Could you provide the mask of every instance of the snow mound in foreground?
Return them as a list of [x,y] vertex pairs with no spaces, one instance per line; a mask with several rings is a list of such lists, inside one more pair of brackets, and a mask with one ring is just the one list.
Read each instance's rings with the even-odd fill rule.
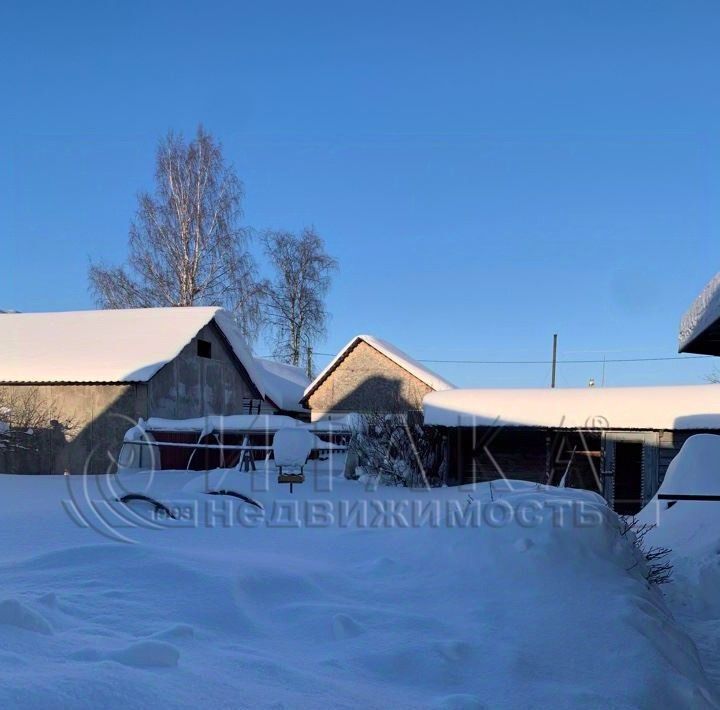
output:
[[180,654],[177,648],[169,643],[153,640],[146,640],[131,644],[119,649],[107,652],[103,652],[93,648],[86,649],[79,651],[72,656],[75,660],[88,662],[113,661],[127,666],[139,668],[167,668],[177,666]]
[[[124,529],[132,544],[108,543],[91,525],[74,522],[61,506],[70,486],[88,483],[47,476],[0,476],[0,588],[11,603],[0,626],[0,707],[57,707],[90,708],[155,707],[413,708],[710,708],[719,706],[692,643],[672,618],[660,594],[646,584],[644,561],[602,499],[591,493],[518,482],[485,484],[470,492],[449,488],[430,491],[384,488],[373,491],[345,479],[310,480],[290,491],[268,476],[269,489],[258,493],[240,473],[210,476],[262,500],[265,510],[247,527],[224,514],[233,507],[206,494],[208,479],[196,473],[165,473],[145,482],[133,477],[133,486],[171,506],[199,512],[195,523]],[[35,502],[30,511],[16,504],[30,498]],[[52,633],[37,633],[43,619]],[[349,505],[355,513],[348,518],[341,513]],[[419,504],[425,514],[412,518]]]
[[49,635],[53,633],[52,627],[48,621],[40,614],[16,599],[8,599],[0,602],[0,625],[12,626],[29,631]]

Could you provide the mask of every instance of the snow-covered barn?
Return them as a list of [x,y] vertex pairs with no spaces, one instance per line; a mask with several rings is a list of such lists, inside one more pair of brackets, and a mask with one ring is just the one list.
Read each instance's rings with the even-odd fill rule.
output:
[[[219,307],[108,310],[44,313],[4,314],[0,318],[0,389],[6,393],[5,400],[18,400],[17,393],[28,392],[54,414],[57,422],[31,434],[24,450],[0,451],[2,470],[13,472],[100,472],[112,469],[125,432],[141,418],[183,419],[224,414],[302,412],[299,399],[308,381],[301,372],[255,358],[230,314]],[[69,421],[72,427],[65,429],[58,423]]]
[[310,409],[312,420],[346,415],[350,413],[371,411],[394,412],[421,411],[423,397],[430,392],[452,389],[453,385],[387,341],[370,335],[358,335],[351,340],[331,361],[305,390],[301,403]]
[[697,433],[720,433],[720,385],[558,389],[459,389],[428,394],[424,400],[425,425],[442,427],[446,434],[448,479],[456,483],[465,484],[505,477],[557,484],[564,478],[566,485],[594,490],[602,494],[619,512],[634,513],[654,495],[670,463],[688,437]]

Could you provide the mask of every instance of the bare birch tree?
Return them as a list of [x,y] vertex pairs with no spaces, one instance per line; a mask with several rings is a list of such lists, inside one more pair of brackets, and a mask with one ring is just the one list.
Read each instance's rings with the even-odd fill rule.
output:
[[274,278],[264,286],[265,322],[275,342],[275,355],[296,366],[303,364],[312,369],[308,359],[308,351],[325,332],[328,316],[325,306],[325,298],[330,286],[332,274],[337,268],[337,261],[326,253],[324,241],[312,228],[305,228],[299,236],[289,232],[269,232],[264,235],[264,244],[267,257],[274,270]]
[[92,263],[89,275],[90,287],[100,307],[110,308],[210,305],[222,306],[234,311],[245,334],[251,337],[256,334],[260,320],[260,291],[254,261],[248,249],[249,233],[238,225],[244,188],[231,166],[226,165],[220,144],[200,126],[194,138],[188,144],[182,136],[171,132],[160,144],[157,151],[154,193],[139,193],[137,212],[129,230],[129,254],[126,266],[113,267]]

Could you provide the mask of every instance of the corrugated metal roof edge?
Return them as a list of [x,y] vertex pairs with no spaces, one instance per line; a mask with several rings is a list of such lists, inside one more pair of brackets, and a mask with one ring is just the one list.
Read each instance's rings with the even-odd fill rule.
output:
[[28,380],[1,380],[0,386],[21,385],[33,385],[37,386],[58,385],[68,386],[79,385],[117,385],[140,384],[147,384],[149,380],[96,380],[44,380],[40,381]]

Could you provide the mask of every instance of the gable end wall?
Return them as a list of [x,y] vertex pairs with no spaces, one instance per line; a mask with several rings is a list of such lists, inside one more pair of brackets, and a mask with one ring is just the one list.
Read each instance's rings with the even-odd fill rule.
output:
[[410,411],[422,409],[422,398],[433,389],[364,341],[360,341],[322,382],[310,396],[307,402],[314,419],[330,412],[339,414],[351,412],[378,411]]
[[[212,323],[203,327],[177,357],[158,371],[149,382],[149,404],[150,416],[180,419],[211,415],[237,414],[243,412],[243,399],[256,397],[254,389],[248,379],[241,374],[237,361],[217,327]],[[211,359],[197,356],[197,339],[201,339],[211,343]]]

